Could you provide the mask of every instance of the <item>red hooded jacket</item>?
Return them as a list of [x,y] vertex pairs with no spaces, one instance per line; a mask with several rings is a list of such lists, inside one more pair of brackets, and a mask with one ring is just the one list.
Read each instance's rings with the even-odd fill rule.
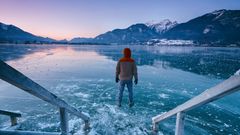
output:
[[137,67],[134,60],[131,57],[131,50],[129,48],[125,48],[123,51],[124,57],[119,60],[117,64],[116,71],[116,77],[117,77],[121,80],[132,80],[133,76],[134,76],[135,79],[138,79],[137,71]]

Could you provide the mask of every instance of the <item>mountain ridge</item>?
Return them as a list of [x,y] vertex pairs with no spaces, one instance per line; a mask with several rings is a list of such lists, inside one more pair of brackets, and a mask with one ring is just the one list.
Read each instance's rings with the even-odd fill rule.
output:
[[169,39],[176,39],[193,40],[197,41],[201,43],[206,43],[204,42],[216,44],[219,43],[240,43],[240,10],[229,10],[223,9],[221,10],[217,10],[203,15],[195,18],[185,23],[182,23],[165,33],[164,33],[162,37]]
[[182,23],[178,23],[175,21],[171,21],[167,19],[157,22],[137,23],[129,26],[129,27],[121,29],[115,29],[108,31],[93,38],[86,38],[80,37],[74,38],[70,40],[59,40],[59,41],[52,39],[34,35],[19,28],[13,25],[7,25],[0,22],[0,43],[53,43],[86,44],[140,44],[155,45],[153,44],[162,45],[162,43],[167,45],[168,43],[175,44],[175,43],[180,44],[184,42],[188,44],[192,43],[195,45],[222,46],[240,46],[240,10],[232,10],[220,9],[222,10],[217,10],[192,19],[186,22]]
[[23,30],[13,25],[8,25],[0,22],[0,43],[10,42],[11,43],[39,43],[44,42],[42,43],[51,42],[55,42],[56,40],[46,37],[37,36]]
[[144,42],[152,38],[154,38],[158,37],[158,33],[154,31],[144,24],[142,23],[136,23],[138,24],[134,24],[125,29],[115,29],[99,35],[96,37],[94,38],[98,41],[106,42],[111,43],[135,43]]

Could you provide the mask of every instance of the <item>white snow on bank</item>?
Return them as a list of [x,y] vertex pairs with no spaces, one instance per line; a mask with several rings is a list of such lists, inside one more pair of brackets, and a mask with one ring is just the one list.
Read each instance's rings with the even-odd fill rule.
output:
[[191,40],[174,40],[160,39],[151,39],[153,40],[149,40],[147,43],[147,45],[192,45],[193,43],[193,41]]

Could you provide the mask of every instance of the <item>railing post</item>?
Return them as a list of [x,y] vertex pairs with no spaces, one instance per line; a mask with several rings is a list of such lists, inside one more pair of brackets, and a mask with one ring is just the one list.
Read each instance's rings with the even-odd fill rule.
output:
[[11,122],[11,126],[13,126],[17,125],[17,117],[14,116],[10,116]]
[[68,116],[67,112],[65,108],[60,108],[60,121],[61,131],[61,135],[68,135],[69,131],[68,124]]
[[156,135],[158,132],[158,123],[157,123],[153,121],[152,123],[153,127],[152,126],[153,130],[153,133],[151,134]]
[[184,133],[184,123],[185,113],[183,112],[179,112],[178,114],[177,112],[176,124],[175,135],[183,135]]
[[85,124],[83,130],[86,131],[90,130],[90,125],[89,120],[85,120],[84,122]]

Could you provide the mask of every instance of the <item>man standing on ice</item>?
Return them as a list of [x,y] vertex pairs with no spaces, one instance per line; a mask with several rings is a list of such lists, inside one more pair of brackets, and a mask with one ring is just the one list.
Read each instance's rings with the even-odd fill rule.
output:
[[[133,92],[132,88],[133,84],[132,82],[133,78],[134,75],[134,83],[137,84],[138,82],[137,66],[136,66],[135,62],[131,57],[131,50],[129,48],[125,48],[123,51],[124,57],[119,60],[116,67],[116,83],[118,83],[119,82],[119,86],[118,101],[118,106],[121,107],[122,98],[125,85],[126,85],[128,90],[129,96],[129,107],[132,107],[134,105],[133,98]],[[120,82],[119,81],[120,80]]]

